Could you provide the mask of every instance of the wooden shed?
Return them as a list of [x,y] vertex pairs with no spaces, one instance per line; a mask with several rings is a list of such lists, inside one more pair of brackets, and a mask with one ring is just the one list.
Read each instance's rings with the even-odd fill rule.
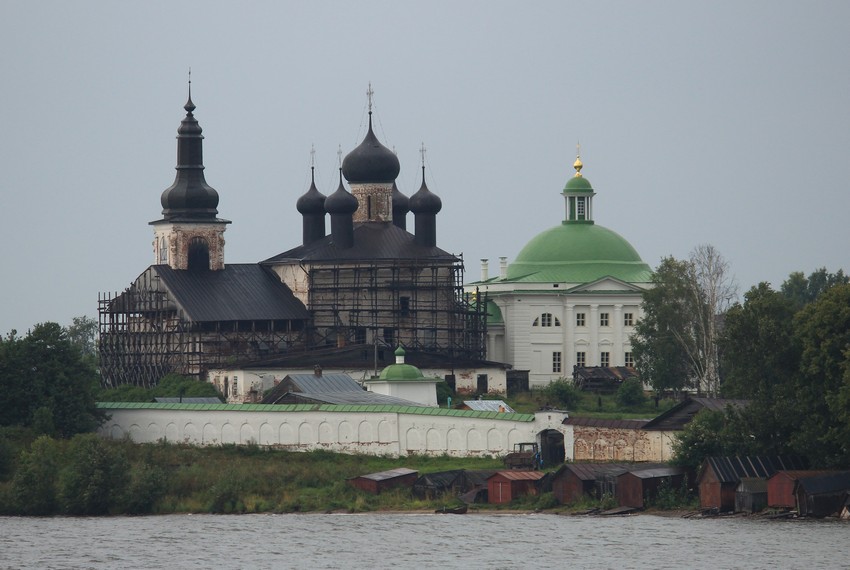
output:
[[628,471],[628,464],[620,463],[568,463],[561,466],[554,474],[552,480],[552,491],[560,504],[570,504],[579,500],[585,495],[598,498],[607,493],[613,496],[616,491],[616,477]]
[[797,508],[800,516],[823,517],[840,514],[850,493],[850,472],[840,472],[804,478],[799,479],[796,488]]
[[656,497],[660,489],[665,488],[679,489],[686,484],[687,469],[680,467],[658,467],[656,468],[643,468],[632,471],[628,471],[617,476],[616,487],[616,494],[619,505],[638,508],[645,508],[648,500],[650,501]]
[[796,497],[795,492],[797,481],[802,478],[828,474],[833,473],[833,471],[819,470],[780,470],[768,479],[767,494],[768,507],[783,509],[792,509],[796,508]]
[[735,508],[735,494],[741,479],[748,478],[767,479],[779,470],[800,469],[804,467],[803,463],[799,458],[787,456],[751,456],[747,457],[709,457],[704,461],[697,478],[697,483],[699,490],[701,507],[705,509],[717,509],[722,512],[732,512]]
[[767,488],[768,480],[759,478],[742,478],[736,489],[735,496],[735,512],[753,513],[762,511],[767,505]]
[[391,470],[364,475],[348,479],[348,482],[355,487],[366,492],[374,494],[378,494],[389,489],[397,487],[412,487],[418,478],[418,472],[407,468],[399,468]]
[[496,473],[488,479],[488,502],[491,504],[499,504],[508,503],[519,497],[530,494],[535,495],[539,493],[538,484],[547,474],[539,471],[525,471],[509,470],[507,471],[500,471]]

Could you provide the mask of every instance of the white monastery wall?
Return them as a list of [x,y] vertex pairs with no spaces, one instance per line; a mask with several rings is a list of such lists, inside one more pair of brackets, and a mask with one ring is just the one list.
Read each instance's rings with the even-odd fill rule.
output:
[[[545,430],[556,430],[567,435],[569,426],[562,425],[565,413],[542,412],[535,414],[532,421],[476,417],[477,413],[454,413],[446,415],[433,415],[387,412],[278,411],[207,410],[135,408],[108,408],[110,419],[101,426],[99,433],[106,438],[119,439],[127,437],[136,443],[152,443],[162,440],[199,445],[242,444],[252,443],[284,449],[304,451],[322,449],[339,452],[397,456],[412,454],[467,456],[502,455],[512,449],[515,443],[538,440],[538,435]],[[572,441],[565,438],[565,449],[572,449]]]

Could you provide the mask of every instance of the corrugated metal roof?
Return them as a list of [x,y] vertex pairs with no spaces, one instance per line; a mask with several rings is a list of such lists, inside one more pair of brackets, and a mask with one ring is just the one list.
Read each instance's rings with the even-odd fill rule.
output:
[[298,260],[307,262],[334,261],[382,260],[417,259],[452,263],[460,260],[455,256],[437,247],[429,247],[416,244],[413,235],[391,223],[376,222],[355,223],[353,247],[345,249],[336,247],[331,234],[306,246],[301,245],[263,261],[264,265]]
[[502,470],[504,471],[498,471],[489,477],[500,476],[509,480],[538,480],[546,476],[546,472],[536,471]]
[[471,410],[482,411],[515,413],[515,410],[511,408],[508,404],[501,400],[483,400],[467,400],[462,403],[471,409]]
[[654,467],[656,468],[638,469],[629,471],[630,474],[641,479],[649,479],[661,477],[665,477],[685,474],[688,470],[683,467]]
[[412,474],[417,474],[418,471],[407,468],[398,468],[390,470],[363,475],[354,478],[359,478],[377,481],[381,481],[394,478],[406,476]]
[[850,492],[850,471],[845,471],[826,475],[822,475],[802,478],[798,480],[798,485],[808,494],[831,493],[843,490]]
[[310,318],[309,312],[284,283],[270,270],[258,264],[231,264],[219,271],[197,271],[175,270],[166,265],[156,265],[151,268],[185,314],[187,319],[196,322],[231,321],[305,320]]
[[332,413],[345,413],[349,412],[364,413],[401,413],[417,415],[450,416],[465,418],[473,418],[525,422],[533,422],[536,417],[532,414],[485,412],[440,408],[390,405],[360,404],[344,405],[322,404],[181,404],[162,404],[150,402],[98,402],[96,406],[100,409],[129,409],[217,411],[268,412],[281,413],[314,411]]
[[749,401],[745,400],[693,397],[689,397],[645,424],[644,429],[655,431],[675,431],[683,429],[686,424],[690,422],[697,413],[704,409],[712,411],[722,411],[728,406],[738,409],[742,409],[749,405]]
[[292,382],[294,387],[293,391],[304,393],[321,393],[326,394],[332,392],[362,392],[363,390],[361,386],[347,374],[337,373],[333,374],[322,374],[320,377],[315,374],[291,374],[286,376],[283,381],[284,383],[289,378]]
[[735,483],[744,478],[768,478],[779,470],[800,469],[804,467],[802,460],[792,456],[749,456],[745,457],[707,457],[700,471],[700,479],[707,468],[711,466],[720,483]]
[[576,417],[570,416],[562,422],[565,425],[569,425],[618,429],[641,429],[650,420],[642,419],[610,419],[598,418]]
[[288,401],[290,394],[296,403],[316,403],[341,405],[360,404],[372,404],[423,407],[430,407],[404,399],[362,390],[361,388],[356,391],[339,391],[323,393],[315,392],[304,393],[290,392],[281,399]]

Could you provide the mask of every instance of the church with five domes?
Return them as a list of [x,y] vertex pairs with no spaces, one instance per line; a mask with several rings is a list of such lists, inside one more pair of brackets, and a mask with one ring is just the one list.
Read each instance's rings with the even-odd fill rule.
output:
[[[150,387],[169,372],[205,379],[210,371],[250,365],[312,367],[320,357],[328,365],[351,369],[390,359],[396,346],[405,346],[411,361],[428,357],[449,369],[459,366],[473,367],[484,359],[485,310],[481,301],[470,303],[463,291],[463,259],[437,247],[437,216],[443,204],[425,183],[424,153],[421,188],[408,199],[394,183],[401,169],[397,156],[380,142],[372,130],[372,92],[369,88],[369,129],[362,142],[341,161],[338,190],[325,197],[314,184],[294,203],[302,218],[302,243],[257,263],[225,263],[224,232],[230,221],[218,217],[219,193],[205,181],[202,149],[203,137],[190,94],[177,135],[177,172],[174,183],[161,194],[162,218],[152,222],[154,262],[120,294],[102,294],[99,303],[99,340],[103,383],[108,386],[127,384]],[[226,395],[241,393],[234,376],[219,386]],[[414,232],[407,231],[407,214],[414,215]]]

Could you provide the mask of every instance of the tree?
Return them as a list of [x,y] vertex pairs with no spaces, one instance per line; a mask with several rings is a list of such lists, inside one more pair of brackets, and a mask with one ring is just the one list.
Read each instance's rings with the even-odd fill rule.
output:
[[820,295],[833,286],[850,283],[850,276],[844,274],[843,270],[839,269],[836,273],[830,273],[823,267],[811,273],[807,279],[802,272],[794,272],[790,274],[788,279],[781,286],[781,292],[794,303],[798,309],[816,300]]
[[813,465],[821,467],[850,467],[850,411],[847,406],[850,394],[850,284],[833,285],[797,314],[794,323],[802,349],[800,372],[793,387],[797,412],[798,427],[793,433],[791,443],[793,448],[809,457]]
[[713,395],[718,393],[720,386],[718,340],[718,319],[728,308],[736,294],[736,287],[729,274],[728,264],[712,245],[701,245],[694,249],[687,261],[680,261],[670,257],[664,258],[653,276],[652,287],[644,293],[642,306],[643,316],[636,327],[632,343],[641,377],[648,380],[656,391],[669,389],[678,390],[693,386],[698,392]]
[[617,390],[616,399],[619,405],[626,408],[637,407],[644,405],[647,399],[643,389],[643,384],[641,380],[637,378],[629,378],[623,382]]
[[94,365],[96,365],[97,359],[97,344],[98,322],[96,319],[86,316],[81,316],[72,318],[72,324],[66,327],[68,338],[72,345],[79,349],[82,355]]
[[66,512],[73,515],[94,515],[107,514],[114,503],[123,498],[128,479],[129,469],[127,461],[119,448],[94,434],[79,434],[70,441],[67,461],[59,476],[59,496]]
[[[96,407],[92,391],[97,383],[96,373],[90,362],[86,360],[80,350],[71,343],[65,330],[57,324],[48,322],[36,325],[26,337],[20,338],[13,332],[0,342],[0,389],[4,395],[4,404],[0,409],[0,425],[12,425],[31,426],[36,422],[41,431],[54,431],[57,436],[66,437],[95,429],[104,416]],[[47,421],[48,417],[52,418],[52,426]]]

